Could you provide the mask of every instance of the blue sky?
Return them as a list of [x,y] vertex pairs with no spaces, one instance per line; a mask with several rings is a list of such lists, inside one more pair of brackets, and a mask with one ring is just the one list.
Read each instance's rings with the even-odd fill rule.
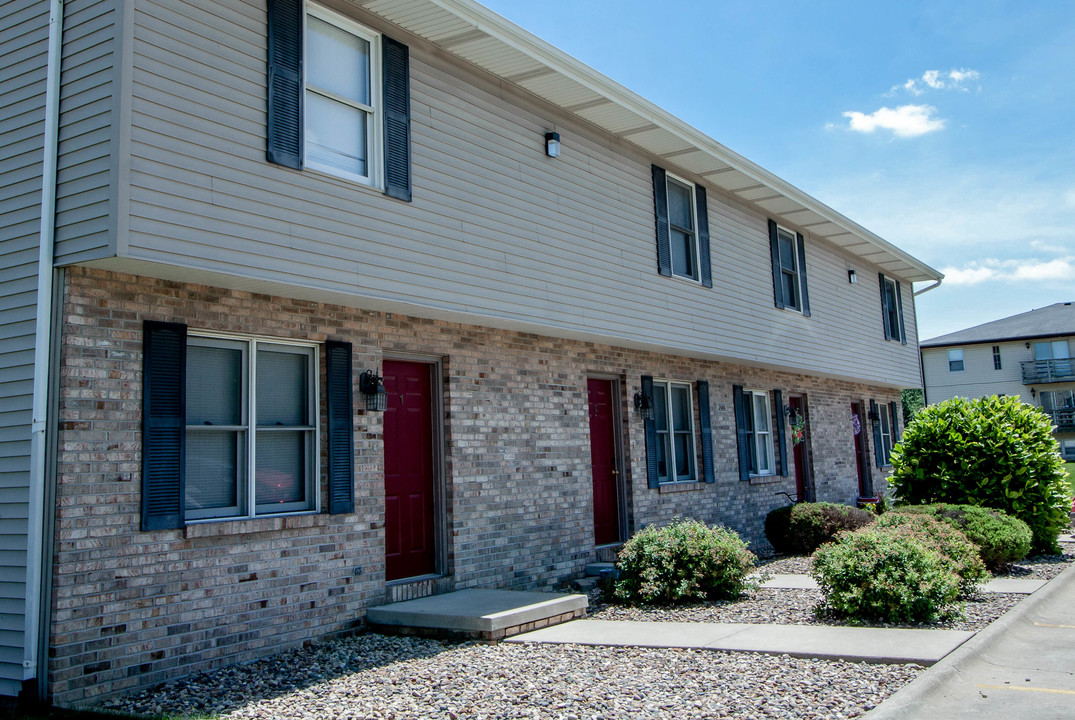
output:
[[943,285],[917,298],[921,340],[1056,302],[1075,300],[1075,4],[1064,0],[1024,2],[845,2],[633,0],[481,0],[486,6],[695,126],[721,143],[780,176],[946,274]]

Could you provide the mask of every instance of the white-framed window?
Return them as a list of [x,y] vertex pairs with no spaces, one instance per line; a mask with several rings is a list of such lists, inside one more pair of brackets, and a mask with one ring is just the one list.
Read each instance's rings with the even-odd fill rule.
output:
[[746,418],[750,461],[750,474],[757,476],[773,475],[776,471],[769,396],[767,392],[755,390],[744,390],[744,401],[747,406]]
[[955,349],[951,349],[947,351],[949,372],[960,372],[964,371],[964,350],[960,348]]
[[669,173],[666,177],[666,182],[669,228],[669,239],[671,258],[671,267],[673,276],[700,281],[698,230],[695,187],[692,183],[675,177]]
[[993,365],[995,370],[1002,370],[1002,361],[1001,357],[1000,346],[992,346]]
[[880,449],[881,457],[885,466],[890,465],[890,454],[894,445],[893,427],[892,420],[890,413],[890,406],[884,402],[878,405],[880,440]]
[[897,291],[897,285],[895,280],[886,277],[884,281],[883,296],[883,308],[886,338],[898,340],[902,337],[900,325],[900,318],[899,301]]
[[662,483],[697,481],[693,401],[691,384],[671,381],[653,381],[654,416],[657,439],[658,480]]
[[802,311],[802,294],[796,233],[778,225],[777,230],[777,246],[781,288],[785,307],[793,310]]
[[310,168],[377,187],[381,178],[382,133],[381,66],[380,35],[337,13],[311,3],[306,12],[304,77],[305,89],[305,166]]
[[319,501],[318,484],[318,375],[316,346],[246,338],[222,337],[190,333],[186,353],[187,390],[186,394],[185,515],[189,521],[230,518],[248,518],[261,515],[318,510]]

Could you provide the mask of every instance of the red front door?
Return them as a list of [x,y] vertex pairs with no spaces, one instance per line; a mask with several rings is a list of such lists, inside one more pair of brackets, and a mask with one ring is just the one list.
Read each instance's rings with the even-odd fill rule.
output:
[[[795,470],[796,495],[799,502],[807,501],[807,491],[806,474],[808,468],[806,454],[807,448],[804,435],[798,442],[793,441],[793,455]],[[792,422],[805,421],[805,409],[802,397],[792,396],[788,398]]]
[[602,545],[620,542],[618,498],[618,472],[616,459],[614,414],[615,388],[612,380],[588,379],[588,392],[594,520],[595,545]]
[[385,514],[385,573],[388,581],[434,573],[436,569],[434,503],[432,366],[428,364],[385,360],[383,364],[383,379],[387,395],[387,408],[384,414]]
[[865,427],[863,423],[863,403],[853,401],[850,405],[851,415],[851,421],[855,451],[857,473],[859,482],[859,491],[860,497],[871,497],[873,493],[867,462],[865,442]]

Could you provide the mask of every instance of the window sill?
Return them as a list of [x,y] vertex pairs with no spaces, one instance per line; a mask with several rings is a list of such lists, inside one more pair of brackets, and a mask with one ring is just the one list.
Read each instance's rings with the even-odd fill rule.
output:
[[785,476],[775,475],[759,475],[757,476],[751,476],[749,480],[749,485],[763,485],[776,483],[789,479]]
[[703,489],[704,483],[697,481],[685,481],[673,483],[661,483],[658,488],[660,494],[699,491]]
[[206,537],[213,537],[309,528],[337,524],[341,522],[341,517],[315,512],[305,512],[298,514],[239,519],[194,521],[184,527],[184,537],[188,539]]

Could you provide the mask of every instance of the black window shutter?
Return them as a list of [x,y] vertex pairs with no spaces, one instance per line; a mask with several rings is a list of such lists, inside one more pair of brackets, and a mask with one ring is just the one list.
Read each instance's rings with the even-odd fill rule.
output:
[[872,425],[872,431],[874,446],[875,462],[877,467],[880,468],[884,466],[883,449],[881,439],[881,433],[879,415],[880,410],[878,405],[872,398],[870,401],[870,414]]
[[330,514],[344,514],[354,512],[353,482],[354,476],[352,344],[347,342],[326,341],[326,369],[328,436],[328,490]]
[[184,523],[185,415],[186,345],[186,326],[182,324],[145,321],[143,337],[143,421],[142,444],[142,498],[141,531],[181,528]]
[[777,475],[783,476],[787,476],[789,473],[786,444],[786,435],[783,409],[782,392],[779,390],[773,390],[773,399],[776,428],[777,458],[778,465],[777,470]]
[[[657,437],[655,418],[650,418],[643,421],[645,440],[648,487],[654,489],[659,487],[660,479],[658,473]],[[651,408],[653,405],[653,377],[644,374],[641,378],[641,391],[644,397],[649,399]]]
[[881,304],[885,339],[890,340],[895,339],[890,329],[888,307],[888,300],[886,290],[886,279],[883,273],[879,273],[879,280]]
[[267,85],[267,161],[301,170],[303,161],[303,46],[303,0],[267,0],[267,38],[268,60]]
[[703,186],[695,185],[696,201],[696,210],[698,226],[698,242],[700,258],[701,280],[704,287],[711,288],[713,284],[712,279],[709,229],[706,192]]
[[802,314],[805,316],[810,316],[810,310],[808,288],[806,262],[804,236],[800,233],[796,233],[797,239],[797,248],[799,271],[799,276],[802,304]]
[[670,277],[672,275],[666,178],[665,170],[653,164],[652,170],[655,212],[658,267],[660,275]]
[[737,450],[739,470],[739,477],[741,481],[748,481],[750,477],[750,461],[749,430],[746,416],[747,410],[742,386],[733,385],[733,402],[736,425],[737,439]]
[[904,319],[901,290],[899,281],[896,281],[895,285],[896,289],[896,301],[898,310],[899,322],[899,330],[900,340],[902,344],[906,344],[907,342]]
[[895,445],[898,434],[898,426],[897,411],[898,407],[897,402],[894,401],[889,403],[889,405],[891,416],[891,432],[893,445]]
[[714,451],[712,437],[709,384],[706,380],[698,380],[696,384],[699,407],[699,414],[701,430],[701,439],[703,466],[703,475],[705,483],[715,483]]
[[783,295],[783,289],[782,276],[780,262],[777,223],[773,220],[769,218],[768,223],[773,276],[774,296],[775,307],[783,309],[787,306]]
[[391,197],[411,202],[411,127],[409,105],[409,50],[407,46],[387,36],[382,36],[385,170],[385,193]]

